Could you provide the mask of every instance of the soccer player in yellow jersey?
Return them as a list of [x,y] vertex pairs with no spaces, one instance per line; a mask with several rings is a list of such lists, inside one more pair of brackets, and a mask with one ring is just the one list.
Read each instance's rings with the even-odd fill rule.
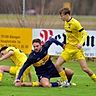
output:
[[[18,75],[19,70],[27,59],[27,57],[23,52],[18,49],[14,47],[9,47],[5,46],[0,49],[0,54],[1,56],[0,61],[4,60],[8,58],[10,58],[15,65],[13,66],[1,65],[0,68],[0,81],[2,81],[4,71],[5,72],[12,74],[10,75],[15,75],[15,77],[17,73]],[[22,81],[25,81],[27,76],[29,77],[29,81],[31,81],[31,77],[30,68],[28,68],[25,72],[23,76],[22,77]]]
[[81,25],[79,21],[78,21],[72,17],[71,18],[70,10],[67,8],[62,8],[59,12],[61,19],[65,22],[64,27],[64,28],[66,32],[67,41],[65,45],[65,47],[58,59],[57,58],[56,64],[56,68],[58,71],[61,77],[61,79],[64,83],[63,82],[62,87],[64,86],[68,86],[67,83],[67,78],[64,71],[63,72],[63,68],[61,66],[62,64],[70,59],[72,58],[70,57],[73,57],[77,59],[78,60],[83,71],[87,73],[91,78],[92,80],[96,81],[96,76],[88,67],[86,63],[85,57],[83,51],[82,46],[87,37],[87,33]]

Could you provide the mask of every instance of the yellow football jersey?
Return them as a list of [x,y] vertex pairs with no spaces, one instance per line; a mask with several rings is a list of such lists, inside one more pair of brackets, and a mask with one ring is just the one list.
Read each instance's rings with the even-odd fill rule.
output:
[[15,64],[17,65],[15,66],[21,66],[23,63],[24,65],[24,63],[27,59],[27,57],[23,52],[18,49],[14,47],[9,47],[6,49],[6,53],[7,52],[12,50],[14,53],[10,58],[14,63]]
[[67,42],[69,44],[73,45],[82,44],[82,46],[84,42],[87,37],[87,33],[84,29],[79,22],[80,21],[75,20],[77,19],[72,18],[68,21],[69,22],[65,21],[64,28],[66,32]]

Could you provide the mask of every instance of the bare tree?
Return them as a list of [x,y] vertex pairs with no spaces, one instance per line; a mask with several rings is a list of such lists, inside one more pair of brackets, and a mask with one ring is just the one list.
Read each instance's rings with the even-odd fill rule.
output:
[[[68,2],[73,4],[72,5],[73,14],[80,15],[96,15],[96,9],[95,11],[96,7],[95,3],[96,5],[96,0],[26,0],[26,10],[33,9],[35,9],[38,14],[58,14],[58,10],[62,7],[63,7],[64,2]],[[15,14],[13,13],[17,14],[15,13],[21,14],[22,12],[22,5],[23,7],[22,2],[24,0],[0,0],[0,13],[7,14],[5,13],[11,14]]]

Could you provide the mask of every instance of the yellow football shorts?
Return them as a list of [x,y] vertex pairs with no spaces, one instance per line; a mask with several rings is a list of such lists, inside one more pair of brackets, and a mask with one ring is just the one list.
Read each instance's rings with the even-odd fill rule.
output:
[[18,66],[11,66],[10,69],[9,73],[13,75],[16,75],[16,73],[19,68]]
[[60,56],[64,58],[65,61],[67,61],[73,58],[77,59],[78,60],[82,60],[80,59],[85,60],[85,57],[82,49],[78,49],[76,46],[68,45],[68,44],[64,47],[66,48],[62,51]]
[[[9,73],[16,76],[16,78],[18,74],[20,69],[21,69],[21,67],[15,66],[11,66],[10,69]],[[24,73],[22,77],[22,81],[25,81],[26,80],[28,75],[30,71],[30,67],[28,67]]]

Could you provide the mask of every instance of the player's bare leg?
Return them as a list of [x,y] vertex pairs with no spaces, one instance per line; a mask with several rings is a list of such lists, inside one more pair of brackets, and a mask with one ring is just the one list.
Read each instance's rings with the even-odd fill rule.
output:
[[2,80],[4,72],[9,72],[10,68],[9,66],[1,65],[0,68],[0,83]]
[[64,87],[62,86],[66,87],[70,86],[70,83],[69,85],[68,80],[64,70],[63,71],[62,65],[65,61],[64,60],[62,57],[59,57],[56,62],[55,66],[57,70],[58,71],[60,76],[63,83],[62,83],[61,87]]
[[87,73],[93,81],[96,81],[96,75],[92,72],[93,71],[89,69],[87,64],[86,61],[87,60],[79,60],[80,64],[81,67],[83,71]]

